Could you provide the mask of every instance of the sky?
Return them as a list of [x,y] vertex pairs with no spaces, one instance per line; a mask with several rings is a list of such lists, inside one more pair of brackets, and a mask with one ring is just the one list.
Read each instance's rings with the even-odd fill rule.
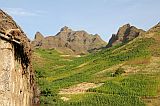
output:
[[59,32],[59,31],[63,26],[67,26],[72,29],[75,30],[84,30],[92,34],[99,34],[103,40],[108,41],[113,33],[117,33],[119,27],[125,24],[129,23],[132,25],[142,29],[147,30],[153,26],[160,22],[160,0],[0,0],[0,8],[5,11],[14,18],[14,19],[17,23],[24,31],[31,40],[33,40],[34,36],[37,31],[41,32],[42,34],[46,36],[50,35],[54,35]]

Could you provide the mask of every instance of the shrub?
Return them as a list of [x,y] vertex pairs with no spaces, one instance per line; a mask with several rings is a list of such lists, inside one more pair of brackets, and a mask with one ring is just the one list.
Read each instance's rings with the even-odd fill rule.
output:
[[119,68],[111,75],[114,77],[118,76],[124,73],[125,73],[124,69],[120,67],[121,68]]

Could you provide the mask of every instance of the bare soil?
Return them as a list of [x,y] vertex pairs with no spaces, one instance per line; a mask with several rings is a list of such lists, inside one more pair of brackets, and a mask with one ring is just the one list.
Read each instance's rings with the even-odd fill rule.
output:
[[85,93],[88,89],[93,88],[100,87],[100,86],[104,84],[102,83],[97,84],[93,83],[90,83],[85,82],[78,84],[70,87],[66,89],[62,89],[59,93],[60,94],[76,94]]

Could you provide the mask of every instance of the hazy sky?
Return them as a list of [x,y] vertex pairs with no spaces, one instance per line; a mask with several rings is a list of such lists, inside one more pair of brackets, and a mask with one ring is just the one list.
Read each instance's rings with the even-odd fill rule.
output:
[[90,33],[95,34],[100,34],[103,39],[107,41],[110,37],[112,33],[116,33],[119,27],[123,25],[124,24],[129,23],[138,27],[146,30],[156,24],[160,21],[160,0],[0,0],[0,8],[8,12],[23,29],[27,34],[30,39],[33,39],[34,37],[35,32],[40,31],[42,34],[47,35],[54,35],[59,31],[61,27],[66,26],[70,27],[74,30],[85,30]]

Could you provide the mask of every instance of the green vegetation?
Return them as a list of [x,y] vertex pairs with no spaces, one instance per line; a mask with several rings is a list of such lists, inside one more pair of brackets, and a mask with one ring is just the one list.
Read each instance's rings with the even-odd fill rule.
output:
[[81,95],[83,99],[80,100],[82,101],[71,101],[59,104],[61,105],[59,106],[144,106],[144,102],[143,104],[139,99],[139,98],[132,96],[125,97],[125,96],[116,95],[112,95],[100,94],[97,93],[93,94],[84,94],[83,96]]
[[131,75],[124,77],[125,76],[121,76],[117,78],[113,79],[109,81],[106,81],[104,85],[98,88],[90,89],[89,92],[97,92],[107,94],[113,94],[111,95],[115,94],[123,96],[131,96],[131,95],[136,97],[139,96],[156,96],[158,88],[158,83],[159,85],[158,80],[160,80],[156,78],[159,76],[155,75],[135,74],[136,75]]
[[[151,64],[149,60],[153,57],[152,51],[150,48],[156,41],[152,38],[139,38],[125,45],[121,44],[108,49],[105,49],[97,53],[91,54],[81,57],[70,56],[61,54],[54,50],[50,50],[36,49],[34,53],[34,60],[33,64],[36,74],[36,78],[40,88],[41,92],[41,104],[47,105],[64,106],[143,106],[146,104],[140,98],[144,96],[157,96],[160,76],[157,71],[153,73],[149,72],[141,72],[148,69],[144,65]],[[104,83],[103,85],[97,88],[93,88],[89,89],[86,93],[82,94],[73,94],[63,95],[57,94],[61,89],[69,87],[76,84],[83,83],[81,82]],[[125,67],[126,66],[133,68],[139,67],[142,71],[137,72],[133,72],[133,70],[129,73]],[[60,99],[63,96],[71,98],[67,102]],[[122,64],[121,67],[115,67],[120,64]],[[136,62],[138,65],[134,65]],[[139,60],[144,60],[142,61],[139,62]]]

